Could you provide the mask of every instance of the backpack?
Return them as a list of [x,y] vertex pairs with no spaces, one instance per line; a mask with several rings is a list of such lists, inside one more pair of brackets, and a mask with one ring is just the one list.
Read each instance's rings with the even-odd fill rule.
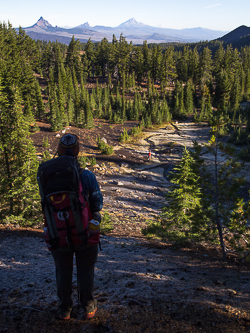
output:
[[92,217],[88,204],[82,193],[82,187],[79,174],[79,169],[77,160],[73,157],[64,155],[45,162],[41,163],[38,169],[37,178],[40,192],[41,200],[45,221],[44,235],[45,241],[51,251],[60,247],[66,247],[70,246],[73,250],[76,245],[87,244],[88,238],[88,230],[89,222]]

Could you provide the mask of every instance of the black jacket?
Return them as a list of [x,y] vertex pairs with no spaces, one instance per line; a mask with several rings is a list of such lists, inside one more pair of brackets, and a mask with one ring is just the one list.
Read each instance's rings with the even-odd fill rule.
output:
[[97,181],[95,176],[92,171],[87,170],[83,170],[80,174],[80,177],[82,185],[83,194],[85,197],[89,205],[92,214],[93,216],[95,212],[99,212],[102,209],[103,205],[103,197],[101,192]]

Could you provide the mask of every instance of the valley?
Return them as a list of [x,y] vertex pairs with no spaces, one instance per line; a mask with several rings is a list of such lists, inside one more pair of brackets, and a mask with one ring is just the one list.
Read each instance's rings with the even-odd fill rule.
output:
[[[157,217],[164,202],[164,193],[169,189],[169,183],[164,172],[179,160],[184,146],[191,147],[194,138],[205,143],[209,135],[209,128],[199,126],[190,122],[175,123],[145,132],[141,138],[132,143],[120,144],[114,139],[121,132],[123,127],[133,125],[126,122],[122,125],[116,125],[107,134],[106,123],[98,121],[93,129],[88,130],[69,127],[66,131],[79,134],[81,145],[81,154],[96,156],[97,163],[94,167],[88,166],[96,175],[104,197],[104,206],[103,211],[107,211],[113,223],[113,230],[101,236],[101,248],[95,272],[95,293],[98,304],[98,315],[88,322],[81,320],[81,311],[77,305],[76,271],[73,276],[73,312],[69,323],[63,323],[55,319],[57,304],[53,260],[42,239],[42,225],[31,228],[21,228],[17,226],[7,226],[0,228],[0,243],[3,250],[0,257],[1,299],[1,315],[0,323],[3,332],[41,332],[45,331],[74,333],[80,330],[91,332],[195,332],[247,332],[250,328],[249,305],[249,268],[234,257],[222,260],[220,251],[215,247],[200,245],[178,248],[169,243],[156,240],[149,240],[140,232],[148,220]],[[46,123],[39,123],[41,131],[32,136],[37,148],[39,157],[44,149],[39,144],[43,137],[48,137],[52,156],[55,152],[60,133],[48,132]],[[96,149],[95,135],[105,136],[108,143],[114,145],[114,154],[110,156],[101,155]],[[167,152],[162,152],[170,142],[175,143]],[[150,146],[152,150],[152,159],[148,161],[148,150]]]

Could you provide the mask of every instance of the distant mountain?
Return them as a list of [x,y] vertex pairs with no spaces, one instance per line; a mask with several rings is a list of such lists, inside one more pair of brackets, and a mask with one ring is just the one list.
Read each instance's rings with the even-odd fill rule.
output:
[[138,28],[145,27],[146,25],[142,23],[138,22],[133,18],[119,25],[118,28],[124,29],[125,27],[125,29]]
[[250,27],[248,27],[244,25],[241,26],[228,33],[220,38],[217,39],[226,43],[232,43],[237,42],[242,38],[248,36],[246,35],[250,35]]
[[90,37],[93,42],[101,41],[105,37],[108,41],[112,41],[113,33],[118,39],[121,32],[128,42],[132,41],[135,44],[142,44],[146,39],[148,43],[187,42],[197,42],[207,40],[212,40],[221,37],[225,32],[206,29],[202,28],[184,29],[179,30],[154,27],[138,22],[133,18],[123,23],[116,27],[95,26],[91,27],[88,22],[80,25],[74,28],[69,29],[57,27],[54,27],[42,17],[31,27],[23,28],[25,31],[31,38],[36,39],[55,41],[57,40],[62,43],[68,44],[74,34],[75,39],[78,39],[82,42],[87,42]]
[[103,38],[107,36],[94,30],[90,28],[85,24],[74,28],[67,29],[58,27],[54,27],[47,21],[42,17],[31,27],[23,28],[28,35],[32,38],[36,40],[38,39],[43,40],[51,41],[53,42],[57,41],[65,44],[69,44],[74,34],[75,39],[79,39],[82,42],[87,42],[90,37],[92,41],[99,41],[103,39]]
[[78,26],[75,28],[86,28],[90,30],[95,30],[88,24],[90,23],[86,22],[85,23]]
[[48,28],[52,27],[52,26],[49,22],[44,19],[42,18],[44,17],[40,17],[40,18],[37,22],[33,27],[36,25],[40,27],[45,29]]

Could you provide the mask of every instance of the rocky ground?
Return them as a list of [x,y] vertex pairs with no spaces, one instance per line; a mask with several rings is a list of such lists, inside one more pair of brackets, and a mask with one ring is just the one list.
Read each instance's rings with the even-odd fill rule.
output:
[[[81,309],[77,307],[76,271],[73,277],[73,295],[74,305],[71,320],[66,323],[55,319],[57,303],[54,269],[52,258],[42,239],[42,226],[32,229],[15,228],[8,226],[0,229],[0,291],[1,303],[0,332],[145,332],[250,332],[250,283],[249,266],[233,257],[222,261],[220,252],[215,248],[194,245],[187,248],[179,249],[170,244],[146,239],[141,232],[147,221],[157,216],[164,202],[164,194],[168,189],[167,172],[180,157],[184,145],[191,146],[193,139],[203,142],[209,138],[209,129],[190,123],[175,124],[146,133],[138,140],[125,145],[118,144],[117,140],[124,127],[131,128],[136,123],[128,123],[111,127],[107,122],[97,122],[93,130],[83,130],[68,128],[69,132],[77,133],[80,137],[82,154],[97,157],[97,165],[93,167],[88,166],[96,175],[104,197],[104,206],[103,211],[107,211],[111,217],[114,227],[113,231],[101,237],[102,250],[96,266],[95,281],[95,292],[98,303],[98,312],[95,318],[85,322],[81,318]],[[50,133],[47,124],[39,124],[42,131],[33,135],[33,139],[36,144],[38,156],[43,153],[42,138],[48,136],[50,144],[51,154],[55,153],[60,133]],[[101,155],[96,148],[96,138],[98,134],[114,146],[114,155],[110,157]],[[148,149],[152,148],[152,159],[148,161]]]

